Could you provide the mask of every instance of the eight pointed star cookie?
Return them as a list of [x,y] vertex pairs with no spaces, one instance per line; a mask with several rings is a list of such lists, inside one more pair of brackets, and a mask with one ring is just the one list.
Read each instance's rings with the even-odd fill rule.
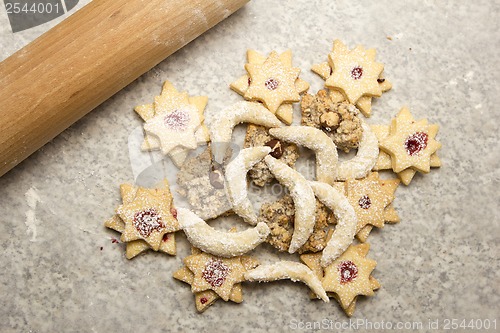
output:
[[427,119],[415,121],[409,110],[405,107],[399,112],[391,126],[390,134],[386,138],[379,142],[379,147],[391,156],[392,168],[394,172],[398,173],[410,167],[420,172],[427,173],[430,171],[431,157],[442,145],[435,140],[435,128],[428,124]]
[[366,178],[359,180],[350,179],[346,181],[346,190],[348,200],[354,208],[358,221],[356,232],[357,233],[367,225],[375,226],[379,228],[383,228],[386,217],[386,209],[394,199],[394,193],[399,183],[398,179],[386,180],[381,180],[377,172],[371,172]]
[[[320,280],[324,280],[324,270],[321,264],[321,253],[313,253],[311,254],[304,254],[300,256],[301,261],[305,263],[316,275]],[[344,308],[343,309],[350,318],[354,313],[358,296],[355,296],[353,300],[348,307]],[[369,277],[370,286],[374,291],[380,288],[379,282],[372,276]],[[362,255],[366,255],[368,251],[368,247],[364,246],[365,247],[358,247],[357,249]],[[340,298],[336,293],[332,292],[327,292],[327,295],[336,299],[340,304]],[[310,296],[311,299],[318,299],[318,296],[311,291]]]
[[325,273],[322,282],[324,287],[327,292],[331,292],[335,294],[336,298],[346,313],[350,316],[354,310],[355,302],[358,295],[373,296],[375,290],[381,286],[371,275],[376,266],[376,261],[366,258],[369,248],[369,244],[365,243],[358,245],[352,245],[338,258],[330,265],[323,269]]
[[181,229],[177,220],[174,216],[175,212],[172,205],[172,196],[168,188],[168,184],[165,180],[165,187],[161,189],[150,189],[138,187],[135,198],[129,202],[125,202],[117,208],[117,213],[125,224],[121,237],[122,242],[128,242],[140,239],[144,240],[153,250],[158,251],[162,243],[164,235]]
[[[293,107],[291,103],[287,103],[285,102],[278,107],[275,114],[279,119],[288,125],[292,124],[293,118]],[[249,76],[246,74],[230,84],[230,88],[232,89],[242,96],[244,96],[249,87],[251,80]],[[247,61],[251,64],[263,64],[267,58],[260,53],[254,50],[247,50]],[[291,50],[287,50],[279,55],[281,62],[286,66],[292,68],[292,54]],[[305,81],[299,78],[295,79],[295,86],[299,94],[306,92],[309,88],[309,84]]]
[[[126,243],[126,258],[131,259],[145,251],[151,249],[151,246],[143,240],[136,240],[134,241],[130,241]],[[159,251],[172,255],[176,255],[176,250],[175,233],[168,233],[163,236],[159,249]],[[137,187],[130,184],[121,184],[120,190],[123,203],[130,203],[136,197]],[[105,222],[105,226],[118,232],[123,233],[125,229],[125,222],[116,214]],[[167,186],[165,189],[168,190],[168,186],[165,182],[164,186]],[[172,212],[176,212],[174,208]]]
[[262,101],[267,108],[275,114],[279,106],[286,102],[296,102],[300,100],[299,93],[295,85],[297,79],[300,72],[299,68],[290,67],[283,64],[277,52],[272,51],[263,64],[251,63],[247,63],[245,67],[250,78],[249,87],[244,95],[245,99]]
[[[173,112],[180,108],[184,108],[188,106],[194,106],[198,111],[198,115],[200,123],[194,134],[197,144],[205,144],[209,139],[208,130],[204,124],[204,111],[208,101],[207,96],[190,96],[185,92],[179,92],[169,81],[165,81],[161,94],[155,97],[154,103],[137,106],[135,110],[144,121],[149,121],[156,116]],[[161,143],[157,136],[146,133],[144,142],[141,147],[143,151],[151,151],[161,149]],[[177,166],[181,166],[188,154],[188,149],[180,146],[174,148],[169,151],[169,155]]]
[[[329,62],[326,62],[311,66],[312,71],[321,76],[324,80],[328,80],[333,73],[333,70]],[[372,96],[361,96],[354,105],[368,118],[371,114]],[[346,45],[339,40],[335,40],[333,44],[332,52],[330,53],[329,58],[334,59],[339,56],[347,55],[350,52]],[[383,77],[383,73],[382,71],[377,79],[382,92],[386,92],[392,88],[392,84]],[[343,102],[346,98],[342,91],[332,89],[331,94],[332,99],[337,102]],[[365,53],[372,61],[375,61],[376,55],[375,49],[371,49],[365,50],[363,46],[359,45],[355,49]]]
[[[385,170],[392,169],[392,163],[391,156],[384,151],[380,150],[376,165],[374,166],[373,170]],[[386,139],[389,135],[391,131],[394,127],[395,122],[394,119],[391,123],[391,126],[383,125],[371,125],[373,131],[377,137],[378,141],[380,142]],[[401,180],[402,184],[409,185],[417,171],[413,168],[409,167],[396,174]],[[430,156],[430,167],[432,168],[441,167],[441,161],[436,152]],[[436,124],[430,124],[429,135],[431,138],[435,138],[440,127]]]
[[190,271],[194,274],[193,281],[191,285],[191,289],[193,293],[209,290],[213,290],[217,295],[225,301],[229,300],[234,285],[244,281],[244,274],[246,270],[242,263],[241,257],[224,258],[201,252],[201,253],[189,256],[184,259],[184,263]]
[[[211,289],[199,292],[195,292],[195,304],[199,313],[203,312],[217,300],[221,297]],[[173,273],[173,277],[190,285],[192,285],[194,278],[194,273],[187,267],[185,266]],[[243,300],[242,287],[240,283],[236,283],[232,288],[229,300],[240,304]],[[255,268],[259,264],[257,260],[249,256],[241,256],[241,261],[246,271]],[[192,247],[191,251],[193,256],[202,253],[199,249]]]

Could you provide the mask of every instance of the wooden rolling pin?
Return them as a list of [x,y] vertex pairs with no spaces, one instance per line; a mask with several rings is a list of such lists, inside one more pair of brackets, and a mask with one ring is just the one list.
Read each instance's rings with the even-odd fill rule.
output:
[[164,59],[243,6],[248,0],[94,0],[0,64],[0,177],[76,121]]

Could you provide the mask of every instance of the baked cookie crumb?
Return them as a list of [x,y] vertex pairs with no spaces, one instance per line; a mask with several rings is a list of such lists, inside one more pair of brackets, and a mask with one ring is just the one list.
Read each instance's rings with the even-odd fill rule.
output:
[[302,119],[300,124],[313,127],[323,130],[334,142],[343,151],[348,152],[352,149],[357,149],[362,136],[362,132],[361,122],[357,115],[359,110],[353,105],[345,101],[339,102],[334,102],[330,97],[326,90],[319,90],[317,95],[305,94],[302,99],[301,103]]

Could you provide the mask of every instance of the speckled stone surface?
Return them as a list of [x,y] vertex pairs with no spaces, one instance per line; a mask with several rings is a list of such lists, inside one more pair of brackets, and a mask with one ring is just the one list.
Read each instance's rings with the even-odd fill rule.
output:
[[[499,210],[500,162],[499,134],[500,18],[499,1],[330,1],[255,1],[142,76],[0,179],[0,296],[0,332],[7,332],[185,332],[191,330],[213,332],[285,331],[310,325],[315,321],[323,324],[350,323],[337,304],[309,301],[307,287],[287,281],[265,284],[244,284],[244,302],[239,305],[219,301],[203,314],[196,313],[190,288],[170,276],[190,250],[185,237],[178,236],[178,254],[175,258],[153,252],[127,262],[124,256],[124,245],[110,242],[117,235],[103,227],[103,221],[111,215],[119,202],[118,184],[135,180],[129,151],[135,130],[142,123],[133,111],[133,106],[151,101],[167,78],[179,89],[209,96],[208,115],[241,98],[227,86],[242,74],[247,47],[263,51],[293,49],[294,64],[302,69],[301,77],[311,83],[311,92],[320,89],[323,81],[308,70],[311,65],[325,60],[333,39],[338,38],[353,46],[359,43],[376,48],[394,89],[375,102],[371,123],[387,123],[403,105],[408,105],[417,119],[425,117],[441,126],[438,138],[444,147],[439,153],[444,165],[425,176],[417,175],[410,186],[398,188],[395,204],[402,221],[371,234],[369,256],[379,262],[374,275],[383,285],[373,298],[360,298],[353,319],[366,319],[368,323],[422,322],[421,332],[429,331],[428,321],[439,319],[441,330],[445,319],[481,319],[500,320]],[[57,23],[60,19],[20,33],[11,34],[4,8],[0,12],[0,59],[5,58]],[[268,260],[287,257],[274,255],[270,247],[264,246],[258,254],[268,253]],[[362,325],[357,331],[371,331]]]

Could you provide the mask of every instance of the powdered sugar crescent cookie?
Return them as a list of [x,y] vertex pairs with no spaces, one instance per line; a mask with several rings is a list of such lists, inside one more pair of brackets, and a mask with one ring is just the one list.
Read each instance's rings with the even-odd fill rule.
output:
[[325,302],[328,303],[329,299],[323,287],[321,282],[311,269],[310,269],[305,265],[297,262],[289,261],[280,261],[273,264],[261,265],[253,269],[246,272],[244,276],[246,280],[250,281],[269,282],[285,279],[289,279],[295,282],[300,281],[304,283],[317,295]]
[[288,166],[284,163],[268,155],[264,159],[270,170],[278,181],[289,190],[294,202],[295,206],[294,231],[288,253],[295,253],[303,244],[307,242],[313,231],[315,223],[315,217],[316,203],[313,191],[304,177],[299,173]]
[[348,161],[343,161],[339,163],[338,167],[337,180],[344,180],[365,177],[377,162],[379,151],[378,145],[379,145],[377,138],[371,129],[369,125],[362,121],[363,134],[359,146],[356,156]]
[[334,232],[323,251],[321,259],[321,264],[324,268],[329,265],[345,251],[352,242],[356,233],[357,219],[354,209],[345,196],[333,187],[325,183],[317,182],[309,182],[310,185],[316,196],[322,203],[333,211],[337,220],[337,224]]
[[212,149],[214,154],[214,158],[216,162],[222,164],[228,145],[231,140],[233,129],[238,123],[250,123],[271,128],[281,126],[281,122],[260,103],[242,101],[234,104],[225,109],[215,117],[210,127],[211,131],[211,135],[210,135],[213,145]]
[[257,224],[257,216],[247,195],[247,184],[246,175],[249,170],[271,152],[271,148],[267,146],[248,148],[241,150],[237,157],[235,158],[227,165],[225,174],[226,178],[228,192],[233,209],[233,211],[247,222],[253,225]]
[[337,171],[338,155],[336,146],[330,138],[321,130],[307,126],[293,126],[289,127],[286,127],[270,129],[269,133],[278,139],[304,146],[314,151],[316,155],[316,176],[319,181],[331,184],[335,181]]
[[252,250],[260,244],[265,241],[270,231],[268,226],[264,223],[259,223],[256,227],[240,232],[226,232],[218,231],[213,228],[195,214],[189,210],[184,208],[178,208],[178,221],[191,244],[205,252],[218,256],[227,258],[239,256]]

